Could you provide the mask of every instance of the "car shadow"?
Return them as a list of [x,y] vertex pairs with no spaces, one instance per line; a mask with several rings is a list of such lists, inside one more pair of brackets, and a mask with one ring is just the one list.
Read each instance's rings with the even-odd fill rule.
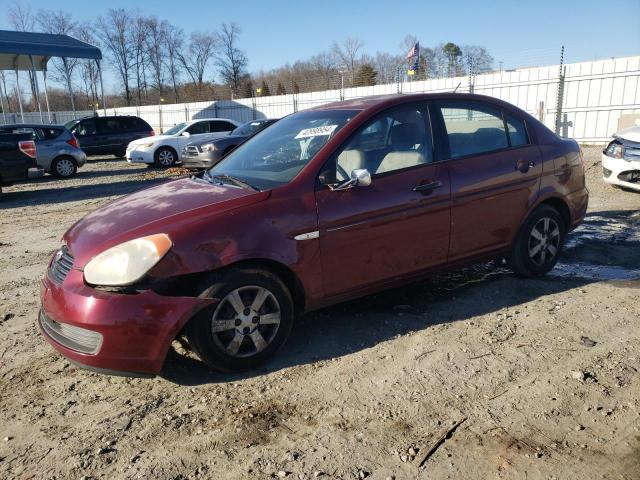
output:
[[229,382],[259,376],[295,366],[325,361],[348,355],[370,348],[396,337],[447,323],[464,320],[515,307],[547,295],[558,293],[590,283],[588,279],[577,278],[573,279],[549,277],[540,279],[518,279],[506,269],[492,264],[481,264],[404,286],[307,314],[297,322],[285,347],[262,368],[238,374],[227,374],[214,371],[194,356],[182,354],[171,348],[161,375],[167,381],[186,386]]
[[[568,236],[566,249],[560,260],[562,264],[580,267],[585,259],[591,259],[586,269],[575,268],[568,274],[559,266],[546,277],[535,279],[516,278],[508,269],[494,263],[480,264],[404,286],[307,314],[297,322],[285,347],[262,368],[238,374],[226,374],[213,371],[193,355],[170,349],[161,377],[173,383],[188,386],[213,383],[224,383],[259,376],[295,366],[324,361],[355,353],[402,335],[457,321],[466,320],[506,309],[512,309],[542,297],[559,293],[603,280],[600,276],[590,277],[592,263],[599,261],[624,269],[640,265],[640,249],[636,239],[640,234],[640,215],[637,211],[621,211],[590,212],[583,224]],[[640,281],[626,282],[626,277],[605,279],[625,281],[624,285],[640,287]],[[604,259],[597,260],[598,253],[608,248],[610,253]]]

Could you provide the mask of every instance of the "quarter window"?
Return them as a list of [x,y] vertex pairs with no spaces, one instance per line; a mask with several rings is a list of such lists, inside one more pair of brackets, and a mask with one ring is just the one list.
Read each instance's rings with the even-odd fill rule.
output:
[[529,142],[526,128],[524,123],[521,119],[517,118],[512,115],[507,113],[505,116],[505,120],[507,125],[507,129],[509,134],[510,144],[511,147],[516,147],[525,145],[529,144]]
[[509,147],[509,142],[501,110],[484,104],[463,102],[444,102],[439,105],[446,130],[451,158],[456,158],[471,155],[475,155],[502,149]]
[[336,181],[342,181],[350,178],[351,172],[357,169],[367,169],[373,175],[391,172],[429,163],[433,161],[431,136],[428,117],[426,109],[414,106],[391,110],[379,115],[364,125],[337,154],[335,175]]

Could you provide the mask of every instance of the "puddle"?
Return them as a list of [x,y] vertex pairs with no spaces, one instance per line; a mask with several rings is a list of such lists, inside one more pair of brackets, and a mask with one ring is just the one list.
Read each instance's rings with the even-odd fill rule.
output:
[[565,248],[570,249],[580,246],[586,243],[600,242],[620,244],[629,243],[640,243],[640,212],[629,212],[629,214],[622,214],[614,216],[588,215],[580,226],[570,233],[566,241]]
[[618,266],[613,266],[599,265],[584,263],[573,263],[569,264],[563,263],[558,263],[555,267],[549,274],[550,277],[575,278],[587,279],[595,281],[607,281],[616,280],[621,281],[640,280],[640,269],[631,269]]

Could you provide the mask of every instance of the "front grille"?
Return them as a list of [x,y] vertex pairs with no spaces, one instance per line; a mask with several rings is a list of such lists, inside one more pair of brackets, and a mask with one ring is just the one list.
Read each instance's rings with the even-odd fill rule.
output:
[[183,151],[183,154],[187,156],[198,156],[199,154],[198,148],[195,146],[186,146]]
[[45,333],[55,341],[65,347],[80,353],[91,354],[95,354],[99,351],[103,338],[100,333],[64,323],[57,322],[49,317],[41,310],[39,314],[39,321]]
[[59,283],[62,283],[72,268],[74,260],[67,247],[63,246],[55,255],[49,270],[50,276]]

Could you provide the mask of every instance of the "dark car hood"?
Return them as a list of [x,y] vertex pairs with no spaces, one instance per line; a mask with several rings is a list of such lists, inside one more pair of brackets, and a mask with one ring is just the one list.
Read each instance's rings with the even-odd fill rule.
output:
[[200,146],[209,143],[213,143],[215,144],[220,143],[233,142],[231,143],[241,142],[247,139],[248,137],[244,135],[223,135],[225,136],[211,137],[205,140],[201,140],[197,142],[192,142],[191,145]]
[[81,268],[93,257],[111,246],[146,235],[157,233],[171,233],[190,220],[218,214],[240,207],[263,201],[269,196],[270,191],[258,192],[224,185],[214,185],[199,179],[188,178],[169,182],[128,195],[98,209],[84,217],[70,228],[64,235],[64,240],[75,258],[75,266]]

